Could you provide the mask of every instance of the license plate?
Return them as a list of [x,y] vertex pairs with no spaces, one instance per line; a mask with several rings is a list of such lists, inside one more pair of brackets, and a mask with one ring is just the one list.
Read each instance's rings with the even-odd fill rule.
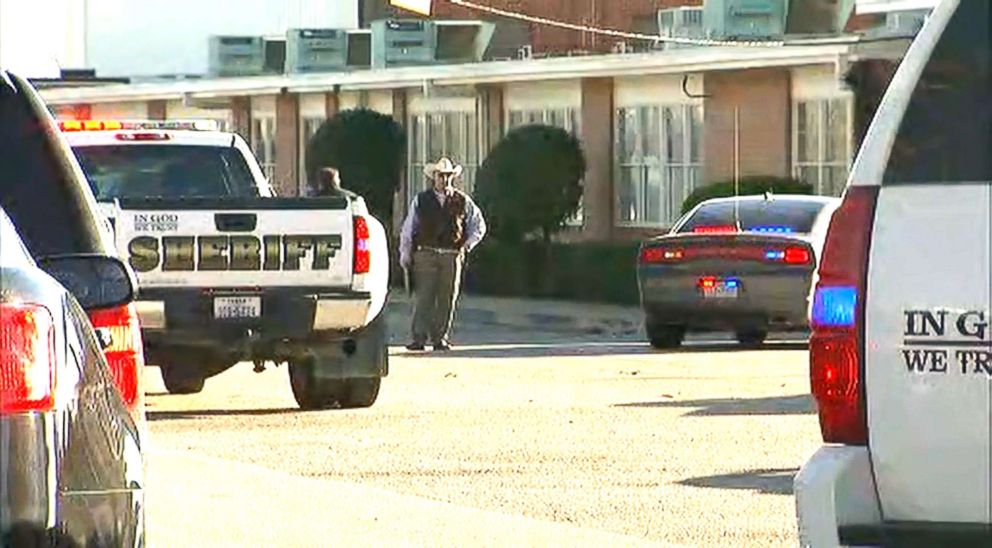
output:
[[710,286],[705,286],[701,288],[703,297],[709,299],[734,299],[738,297],[739,285],[735,283],[733,284],[729,284],[725,281],[718,281]]
[[259,318],[261,315],[261,297],[256,297],[231,296],[227,297],[218,297],[214,298],[214,317],[218,319],[228,319]]

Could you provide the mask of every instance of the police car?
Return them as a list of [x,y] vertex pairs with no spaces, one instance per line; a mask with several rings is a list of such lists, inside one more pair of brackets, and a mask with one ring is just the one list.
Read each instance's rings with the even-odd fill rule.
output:
[[110,217],[116,246],[137,273],[141,294],[137,303],[149,362],[160,366],[165,385],[171,393],[199,392],[207,379],[242,361],[254,361],[260,371],[266,362],[288,362],[292,389],[301,408],[372,406],[388,366],[384,310],[388,277],[387,242],[383,226],[368,213],[364,200],[349,193],[327,198],[276,198],[246,143],[238,135],[221,131],[209,121],[61,121],[61,127],[96,195]]
[[878,109],[854,165],[846,193],[831,221],[813,295],[810,373],[824,444],[803,467],[795,479],[800,539],[803,546],[872,545],[955,546],[992,545],[992,338],[988,323],[992,302],[992,75],[990,71],[990,3],[986,0],[934,0],[932,11],[901,62]]

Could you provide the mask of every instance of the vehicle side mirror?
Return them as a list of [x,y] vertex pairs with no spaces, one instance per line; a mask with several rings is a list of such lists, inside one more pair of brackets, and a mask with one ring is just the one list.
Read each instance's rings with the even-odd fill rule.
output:
[[126,265],[119,258],[103,255],[78,254],[42,257],[36,261],[38,266],[62,284],[69,292],[73,294],[83,308],[87,310],[115,307],[130,303],[135,295],[135,288]]

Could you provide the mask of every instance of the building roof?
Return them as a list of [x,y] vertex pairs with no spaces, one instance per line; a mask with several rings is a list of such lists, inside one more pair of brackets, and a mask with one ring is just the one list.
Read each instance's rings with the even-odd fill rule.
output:
[[278,94],[283,91],[303,93],[310,92],[412,88],[597,77],[657,75],[773,67],[787,67],[821,64],[840,64],[853,53],[856,45],[854,41],[839,43],[835,41],[829,43],[763,47],[716,46],[687,48],[647,53],[599,55],[392,68],[323,73],[219,78],[103,85],[95,87],[65,87],[42,90],[43,99],[52,104],[91,103],[180,99],[190,100],[242,96]]

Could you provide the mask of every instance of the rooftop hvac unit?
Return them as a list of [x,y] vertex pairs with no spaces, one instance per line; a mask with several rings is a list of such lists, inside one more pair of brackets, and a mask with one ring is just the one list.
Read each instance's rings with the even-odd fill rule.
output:
[[266,58],[265,39],[260,36],[210,36],[209,41],[209,51],[208,70],[212,76],[243,76],[263,74],[265,72]]
[[393,66],[430,64],[435,62],[436,44],[436,27],[432,21],[420,20],[380,20],[372,22],[372,63],[375,68],[384,68]]
[[906,36],[912,37],[916,35],[921,29],[928,15],[928,11],[907,11],[886,13],[886,19],[885,30],[887,35]]
[[[700,39],[705,37],[704,17],[703,8],[699,7],[682,7],[670,9],[659,10],[657,14],[658,26],[658,34],[665,37],[692,39]],[[673,42],[659,42],[660,49],[671,49],[681,47],[686,47],[686,45]]]
[[784,35],[788,9],[788,0],[706,0],[704,7],[704,28],[707,35],[722,39],[762,40],[779,38]]
[[333,29],[288,29],[286,37],[287,50],[286,55],[285,72],[290,73],[324,72],[345,69],[348,64],[348,34],[345,30]]
[[477,62],[484,59],[488,50],[495,31],[495,24],[481,21],[440,20],[434,22],[436,37],[436,52],[435,59],[440,62],[455,63]]

